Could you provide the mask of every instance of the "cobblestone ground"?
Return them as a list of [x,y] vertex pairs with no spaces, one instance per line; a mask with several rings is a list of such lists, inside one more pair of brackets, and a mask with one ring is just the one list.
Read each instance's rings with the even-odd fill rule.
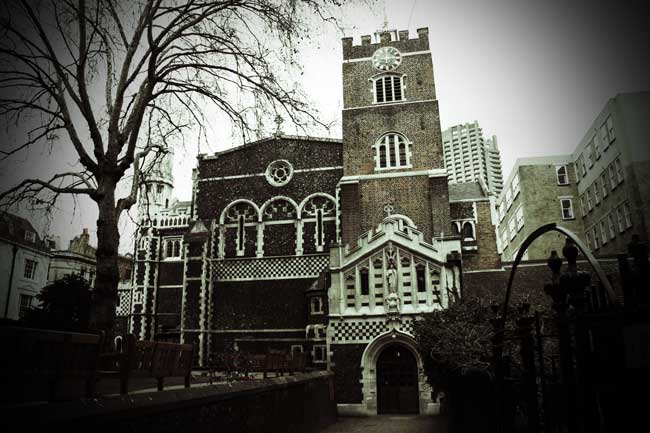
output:
[[447,433],[448,431],[444,417],[409,415],[380,415],[372,417],[340,417],[338,422],[321,431],[321,433],[428,433]]

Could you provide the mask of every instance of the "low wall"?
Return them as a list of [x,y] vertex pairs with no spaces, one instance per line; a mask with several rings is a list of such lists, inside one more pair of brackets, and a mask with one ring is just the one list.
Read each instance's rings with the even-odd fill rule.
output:
[[2,431],[72,432],[81,431],[85,433],[111,432],[172,432],[197,433],[202,432],[235,433],[316,432],[337,420],[332,373],[323,371],[254,381],[202,386],[157,392],[57,403],[49,403],[0,409],[0,424],[10,426]]

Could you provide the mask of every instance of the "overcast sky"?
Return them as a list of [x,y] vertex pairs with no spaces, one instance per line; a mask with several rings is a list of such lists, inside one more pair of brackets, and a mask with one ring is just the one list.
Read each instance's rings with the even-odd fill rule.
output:
[[[360,43],[360,36],[373,33],[383,25],[385,7],[389,29],[409,30],[412,37],[417,37],[416,28],[428,27],[442,128],[477,120],[487,135],[497,135],[506,178],[516,158],[571,152],[608,99],[618,93],[650,89],[649,44],[649,15],[642,13],[641,2],[622,1],[510,0],[379,0],[372,11],[365,7],[347,7],[342,10],[344,35],[327,26],[315,26],[312,45],[301,50],[304,74],[296,78],[326,122],[336,122],[330,136],[340,138],[342,100],[341,77],[341,36],[353,36],[356,44]],[[93,204],[82,202],[73,216],[68,205],[56,216],[49,229],[61,235],[64,245],[85,226],[94,236],[96,215]],[[195,166],[197,147],[189,146],[177,152],[174,171],[177,197],[188,200],[191,192],[191,169]],[[200,152],[211,153],[233,146],[224,125],[216,124],[211,127],[212,141]],[[120,250],[126,253],[131,249],[131,243],[124,238]],[[28,167],[37,165],[24,156]]]

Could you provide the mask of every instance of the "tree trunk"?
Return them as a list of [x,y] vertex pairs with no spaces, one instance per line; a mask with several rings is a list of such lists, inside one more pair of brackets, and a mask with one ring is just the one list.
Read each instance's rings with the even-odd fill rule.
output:
[[111,182],[99,186],[102,195],[98,201],[99,216],[97,222],[97,232],[98,244],[96,254],[96,276],[93,294],[91,317],[91,329],[105,332],[108,342],[112,341],[115,323],[117,289],[119,280],[118,257],[119,236],[117,216],[115,209],[115,183]]

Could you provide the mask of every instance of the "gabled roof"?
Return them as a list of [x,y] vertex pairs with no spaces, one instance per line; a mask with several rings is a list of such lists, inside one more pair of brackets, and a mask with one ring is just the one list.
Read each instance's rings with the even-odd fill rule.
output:
[[[26,247],[49,252],[49,249],[44,241],[39,236],[37,232],[32,225],[27,219],[5,212],[0,212],[0,237],[13,243],[22,245]],[[25,232],[30,232],[34,233],[34,243],[25,238]]]
[[284,135],[280,134],[264,138],[238,146],[218,152],[216,152],[212,155],[199,154],[198,159],[209,159],[216,158],[222,155],[238,151],[250,147],[256,146],[267,142],[284,140],[313,142],[315,141],[329,143],[338,145],[342,145],[342,139],[337,139],[325,137],[304,136]]

